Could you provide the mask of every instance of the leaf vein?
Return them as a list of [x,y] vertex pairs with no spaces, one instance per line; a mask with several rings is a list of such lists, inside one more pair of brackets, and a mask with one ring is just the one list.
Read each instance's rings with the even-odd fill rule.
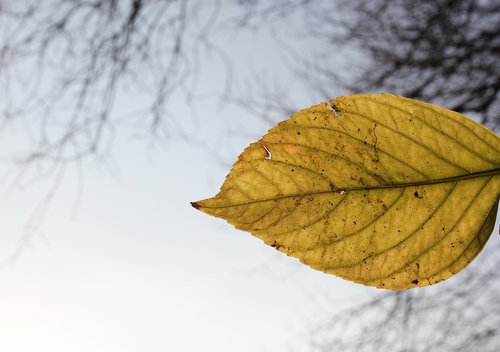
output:
[[[420,258],[431,250],[448,237],[450,233],[457,225],[462,217],[460,217],[455,223],[453,227],[447,231],[441,239],[425,250],[421,252],[411,261],[407,263],[401,268],[396,270],[385,276],[372,279],[375,280],[380,280],[401,272],[415,262]],[[469,211],[471,207],[475,202],[484,189],[488,184],[491,179],[491,176],[483,185],[481,188],[471,200],[471,201],[465,210],[462,215]]]

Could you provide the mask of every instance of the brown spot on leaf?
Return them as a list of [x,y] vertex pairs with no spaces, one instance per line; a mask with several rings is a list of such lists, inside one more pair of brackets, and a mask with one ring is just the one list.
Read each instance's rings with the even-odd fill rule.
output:
[[279,250],[282,246],[278,243],[275,241],[270,245],[277,250]]

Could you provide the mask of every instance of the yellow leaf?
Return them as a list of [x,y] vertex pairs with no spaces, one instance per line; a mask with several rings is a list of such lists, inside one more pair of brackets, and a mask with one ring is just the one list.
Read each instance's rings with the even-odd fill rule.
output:
[[208,214],[225,219],[239,229],[248,231],[266,243],[316,269],[359,283],[389,289],[404,289],[432,284],[448,278],[460,271],[478,255],[492,232],[495,221],[500,191],[500,138],[479,124],[458,113],[433,105],[389,94],[345,96],[298,112],[272,129],[257,142],[250,145],[239,157],[217,195],[212,198],[192,203],[194,207]]

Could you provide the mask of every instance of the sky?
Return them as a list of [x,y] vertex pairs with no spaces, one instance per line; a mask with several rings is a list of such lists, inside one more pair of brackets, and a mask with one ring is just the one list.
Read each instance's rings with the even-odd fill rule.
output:
[[333,302],[347,298],[342,293],[353,285],[330,276],[301,267],[295,260],[281,255],[248,234],[233,229],[228,225],[197,212],[189,206],[189,201],[206,193],[209,188],[199,177],[200,152],[177,144],[159,155],[183,166],[173,169],[149,164],[137,156],[127,165],[121,167],[122,176],[118,179],[104,177],[97,171],[94,181],[89,175],[84,196],[75,219],[71,218],[61,196],[55,201],[44,225],[45,244],[38,240],[17,259],[1,270],[0,325],[2,349],[8,351],[166,351],[228,351],[236,349],[246,351],[285,350],[286,342],[304,331],[304,323],[318,317],[309,310],[333,309],[336,304],[315,306],[314,301],[328,299]]
[[[333,313],[380,292],[308,268],[219,219],[212,218],[192,208],[189,202],[213,196],[218,190],[231,165],[243,148],[266,132],[272,125],[253,116],[243,109],[220,102],[212,91],[213,84],[220,85],[224,71],[215,58],[207,58],[200,79],[201,98],[195,100],[195,109],[181,98],[174,98],[168,109],[188,138],[174,137],[159,144],[125,131],[118,134],[111,151],[104,159],[85,160],[83,170],[71,169],[65,174],[52,202],[41,207],[45,214],[38,231],[27,241],[22,241],[31,216],[51,185],[50,180],[42,180],[18,189],[6,181],[2,188],[0,231],[0,350],[12,352],[73,352],[192,351],[293,351],[307,345],[309,332]],[[223,43],[234,68],[241,74],[269,73],[285,82],[293,82],[281,52],[266,32],[258,32],[244,34],[228,34]],[[290,84],[290,92],[302,109],[318,102],[307,88]],[[8,152],[22,148],[24,141],[21,133],[14,133],[9,139],[0,141],[2,148]],[[142,97],[132,99],[125,94],[117,104],[123,113],[132,109]],[[13,180],[10,165],[1,164],[4,180]],[[244,80],[235,81],[234,89],[243,87]],[[24,244],[21,253],[13,257],[20,243]],[[288,116],[275,116],[276,122]],[[301,42],[305,50],[310,44]]]
[[[266,132],[272,125],[251,115],[245,110],[229,104],[223,104],[219,98],[227,72],[218,57],[207,55],[202,65],[197,98],[188,102],[180,95],[172,97],[167,114],[176,130],[168,140],[157,143],[146,137],[138,138],[130,128],[119,129],[110,151],[101,157],[87,159],[78,167],[70,167],[62,177],[52,200],[46,204],[42,202],[55,178],[37,179],[21,186],[15,183],[19,170],[4,162],[0,171],[3,180],[0,229],[0,350],[13,352],[112,351],[287,351],[307,343],[309,329],[332,312],[372,291],[307,268],[224,222],[210,217],[192,208],[190,202],[215,195],[232,163],[245,146]],[[239,35],[228,33],[220,41],[240,79],[234,78],[231,94],[244,87],[248,75],[268,75],[288,84],[292,79],[280,49],[264,30]],[[28,148],[30,142],[20,128],[0,141],[3,157]],[[116,104],[117,114],[133,111],[146,98],[122,92]],[[297,102],[305,107],[317,103],[302,86],[294,86]],[[276,122],[288,116],[274,116]],[[36,232],[30,231],[31,224],[36,224]]]

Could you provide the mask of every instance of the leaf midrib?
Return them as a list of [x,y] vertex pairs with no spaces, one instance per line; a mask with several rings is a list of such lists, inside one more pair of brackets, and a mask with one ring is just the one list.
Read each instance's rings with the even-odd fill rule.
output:
[[191,202],[192,206],[196,208],[210,208],[214,209],[219,208],[226,208],[263,202],[269,201],[308,196],[332,193],[337,193],[359,191],[365,191],[381,189],[402,188],[422,186],[445,183],[454,182],[483,177],[490,176],[500,175],[500,168],[497,168],[489,170],[483,171],[462,175],[437,179],[431,180],[392,184],[386,184],[374,186],[353,187],[347,188],[336,188],[335,190],[301,193],[297,194],[285,195],[266,199],[250,200],[246,202],[229,204],[230,205],[210,206],[199,205],[199,202]]

